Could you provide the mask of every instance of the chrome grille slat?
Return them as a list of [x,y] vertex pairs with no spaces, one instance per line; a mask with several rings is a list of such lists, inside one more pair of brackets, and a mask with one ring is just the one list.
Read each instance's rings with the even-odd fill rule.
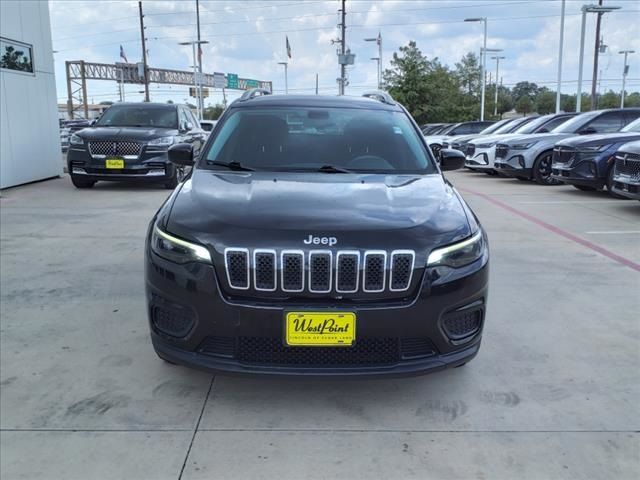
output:
[[332,251],[319,250],[309,252],[309,291],[313,293],[327,293],[331,292],[333,271],[332,266]]
[[253,249],[228,247],[224,252],[225,267],[228,286],[236,290],[248,290],[252,288],[260,292],[276,292],[325,294],[333,292],[341,294],[396,292],[406,291],[411,287],[415,265],[415,250],[394,250],[390,252],[383,250],[312,250],[308,251],[298,250]]
[[632,178],[637,181],[640,180],[640,157],[636,154],[623,154],[625,153],[616,155],[615,165],[615,169],[614,174],[626,175]]
[[336,291],[340,293],[353,293],[358,292],[360,272],[360,251],[338,251],[336,258]]
[[370,293],[376,293],[383,292],[385,288],[386,266],[387,252],[382,250],[378,251],[366,251],[364,257],[363,291]]
[[276,254],[275,250],[257,249],[253,253],[253,261],[254,289],[261,291],[275,291],[277,279]]

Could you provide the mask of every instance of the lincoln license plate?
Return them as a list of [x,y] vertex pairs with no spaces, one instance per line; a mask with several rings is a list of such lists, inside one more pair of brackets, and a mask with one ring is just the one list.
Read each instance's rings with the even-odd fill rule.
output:
[[356,315],[352,312],[287,312],[285,320],[285,343],[289,346],[352,346],[355,341],[356,325]]
[[115,158],[105,159],[105,168],[110,169],[124,169],[124,161],[123,159]]

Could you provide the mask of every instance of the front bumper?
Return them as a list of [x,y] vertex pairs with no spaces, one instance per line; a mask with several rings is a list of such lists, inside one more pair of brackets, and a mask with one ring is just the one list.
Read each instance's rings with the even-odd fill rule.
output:
[[619,195],[636,200],[640,200],[640,182],[635,180],[628,176],[622,175],[615,175],[613,179],[613,192]]
[[552,170],[551,177],[563,183],[568,184],[592,187],[599,190],[603,188],[606,182],[606,178],[598,176],[597,165],[592,161],[583,161],[569,167],[562,163],[556,163],[552,164]]
[[487,149],[476,149],[473,155],[468,155],[465,160],[465,167],[473,170],[484,171],[494,171],[495,148],[489,148]]
[[125,169],[105,169],[105,159],[92,157],[86,148],[78,148],[71,145],[67,153],[67,166],[70,174],[97,181],[119,181],[166,182],[175,176],[175,166],[170,162],[166,151],[143,151],[139,157],[134,159],[124,158]]
[[[196,264],[178,265],[163,259],[147,249],[145,274],[146,280],[146,296],[153,347],[159,356],[169,361],[208,371],[241,374],[335,376],[397,376],[422,374],[464,364],[478,353],[483,329],[488,289],[488,252],[483,258],[464,268],[464,272],[441,284],[431,278],[436,272],[427,270],[414,296],[406,301],[360,304],[329,298],[324,302],[294,298],[270,303],[231,300],[220,287],[216,269],[210,265]],[[357,344],[353,347],[284,347],[284,312],[291,311],[319,310],[352,311],[357,315]],[[450,334],[445,322],[455,314],[477,312],[478,326],[470,335],[460,338]],[[191,319],[178,335],[169,335],[159,329],[156,316],[159,307]],[[343,361],[345,357],[358,360]],[[358,357],[365,349],[365,357]]]

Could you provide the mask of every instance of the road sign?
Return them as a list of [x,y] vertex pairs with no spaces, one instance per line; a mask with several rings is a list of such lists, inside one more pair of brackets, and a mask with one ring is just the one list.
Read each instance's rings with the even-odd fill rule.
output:
[[232,89],[238,89],[238,74],[228,73],[227,76],[227,88]]
[[259,88],[260,84],[258,80],[248,79],[246,79],[246,87],[247,89],[254,88]]
[[224,88],[227,86],[227,82],[224,73],[217,72],[213,72],[213,87],[216,88]]

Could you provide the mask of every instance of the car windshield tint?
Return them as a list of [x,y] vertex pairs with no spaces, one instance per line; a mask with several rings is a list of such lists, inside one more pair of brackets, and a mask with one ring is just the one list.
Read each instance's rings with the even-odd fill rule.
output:
[[578,131],[583,126],[588,122],[601,113],[602,112],[591,112],[582,114],[576,116],[552,130],[552,133],[574,133]]
[[515,132],[524,125],[529,123],[529,122],[533,121],[533,118],[528,118],[524,117],[526,118],[521,118],[513,121],[513,122],[508,125],[505,126],[505,131],[501,131],[504,129],[501,129],[495,133],[513,133]]
[[630,123],[622,129],[621,128],[621,132],[636,132],[640,133],[640,118],[638,118]]
[[177,129],[178,123],[177,112],[175,108],[165,108],[146,106],[132,106],[113,106],[106,110],[96,124],[96,126],[140,127],[147,127],[168,128]]
[[539,117],[521,126],[512,133],[525,134],[534,133],[541,127],[547,123],[553,117],[549,116],[545,116],[543,117]]
[[222,164],[235,163],[254,170],[313,171],[329,167],[358,172],[433,173],[435,169],[425,148],[411,122],[403,112],[342,108],[326,108],[283,107],[277,108],[242,109],[231,113],[222,126],[199,166],[203,168],[220,168]]

